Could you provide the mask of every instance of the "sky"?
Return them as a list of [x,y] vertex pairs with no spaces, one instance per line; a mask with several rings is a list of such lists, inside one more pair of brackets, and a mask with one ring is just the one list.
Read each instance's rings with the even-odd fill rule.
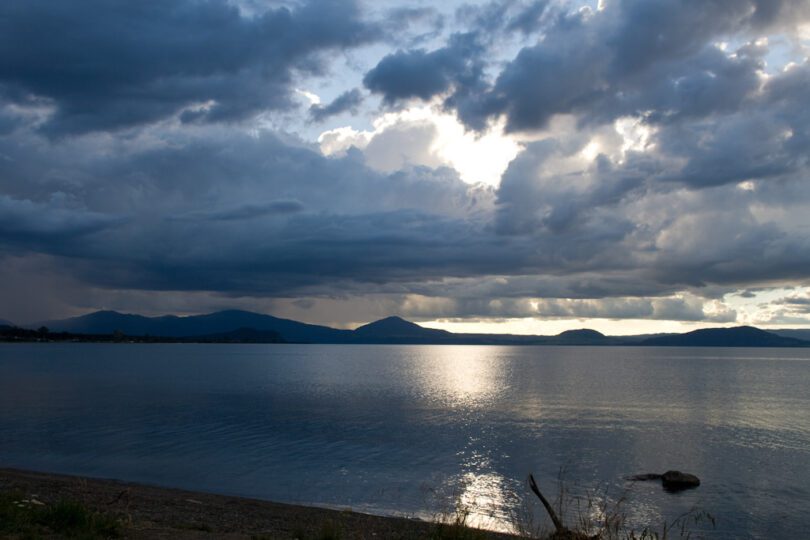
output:
[[427,326],[452,330],[548,334],[585,326],[613,334],[683,331],[701,327],[749,324],[765,328],[810,327],[810,3],[806,0],[508,0],[485,2],[405,2],[229,0],[6,0],[0,4],[0,318],[21,324],[107,309],[147,315],[203,313],[238,308],[347,329],[394,313]]

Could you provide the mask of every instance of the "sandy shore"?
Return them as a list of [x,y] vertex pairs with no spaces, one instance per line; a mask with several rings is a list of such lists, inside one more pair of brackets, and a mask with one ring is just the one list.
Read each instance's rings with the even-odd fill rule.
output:
[[[155,487],[124,482],[8,469],[0,469],[0,493],[17,493],[49,505],[62,500],[77,501],[96,511],[115,516],[123,523],[123,537],[142,539],[163,538],[294,539],[319,538],[330,535],[354,539],[414,539],[435,537],[438,526],[434,523],[402,518],[376,516],[349,511],[342,511],[277,503],[259,500]],[[496,539],[515,538],[508,535],[486,532],[482,537]]]

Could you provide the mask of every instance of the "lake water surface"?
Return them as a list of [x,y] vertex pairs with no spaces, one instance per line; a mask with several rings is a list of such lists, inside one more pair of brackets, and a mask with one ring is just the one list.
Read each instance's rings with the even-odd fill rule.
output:
[[[711,538],[796,538],[810,530],[810,349],[591,348],[587,347],[51,344],[0,345],[0,466],[110,478],[281,501],[351,508],[374,513],[429,516],[456,501],[472,509],[474,518],[488,527],[502,528],[524,517],[524,505],[538,506],[527,494],[526,477],[532,471],[549,497],[555,495],[560,468],[572,494],[597,488],[612,501],[625,497],[628,516],[633,522],[657,524],[697,505],[717,518]],[[699,475],[703,483],[697,490],[668,495],[655,483],[627,483],[625,475],[678,469]],[[709,526],[705,520],[692,529],[699,531]]]

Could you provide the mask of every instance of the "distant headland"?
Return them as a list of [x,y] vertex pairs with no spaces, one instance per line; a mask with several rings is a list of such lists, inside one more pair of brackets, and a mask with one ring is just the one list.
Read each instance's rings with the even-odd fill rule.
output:
[[553,336],[533,335],[455,333],[423,327],[394,315],[350,330],[310,324],[247,311],[227,310],[209,314],[180,317],[172,315],[153,317],[107,311],[100,311],[68,319],[45,321],[24,327],[19,327],[5,321],[0,326],[0,341],[9,342],[42,341],[95,342],[131,342],[268,343],[355,344],[429,344],[625,346],[761,347],[810,347],[810,330],[783,330],[767,331],[749,326],[703,329],[680,334],[608,336],[591,329],[569,330]]

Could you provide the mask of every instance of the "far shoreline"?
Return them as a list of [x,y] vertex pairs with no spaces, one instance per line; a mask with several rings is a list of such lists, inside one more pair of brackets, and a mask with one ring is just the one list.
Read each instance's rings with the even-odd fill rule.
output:
[[[159,326],[160,318],[154,319],[132,315],[99,312],[75,320],[113,317],[118,324],[85,325],[84,330],[66,330],[62,322],[60,331],[53,331],[44,325],[37,329],[0,325],[0,342],[127,343],[278,344],[359,345],[466,345],[533,346],[622,347],[729,347],[752,348],[810,348],[810,340],[768,331],[749,326],[706,328],[680,334],[665,334],[609,336],[592,329],[569,330],[554,336],[498,334],[477,334],[455,333],[423,327],[398,317],[389,317],[349,331],[326,327],[320,327],[248,312],[236,312],[240,320],[231,311],[183,319],[185,328]],[[207,318],[225,318],[212,327]],[[140,326],[126,323],[133,317],[144,324]],[[205,325],[195,320],[206,319]]]

